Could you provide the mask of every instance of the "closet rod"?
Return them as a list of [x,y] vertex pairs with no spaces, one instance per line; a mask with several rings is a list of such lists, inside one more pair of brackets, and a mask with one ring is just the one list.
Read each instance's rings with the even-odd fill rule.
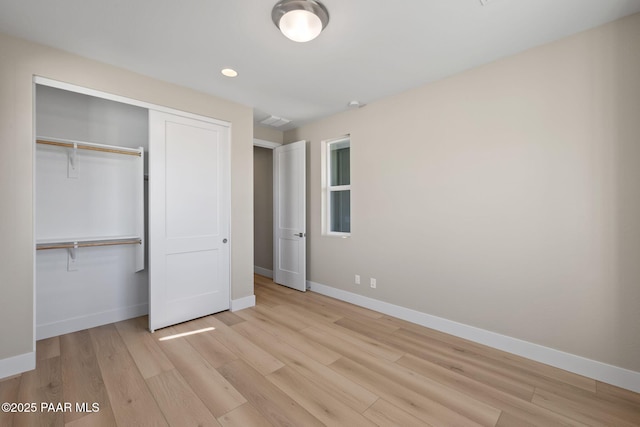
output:
[[[77,149],[82,149],[94,151],[107,152],[111,153],[127,155],[131,155],[140,157],[141,153],[139,152],[120,150],[115,149],[98,147],[87,145],[77,144]],[[70,148],[74,148],[74,144],[70,143],[60,142],[39,139],[35,141],[40,144],[64,147]]]
[[111,241],[95,242],[83,242],[75,244],[73,243],[66,243],[42,244],[36,245],[36,250],[61,249],[69,249],[85,247],[111,246],[116,245],[141,244],[142,242],[139,238],[134,240]]

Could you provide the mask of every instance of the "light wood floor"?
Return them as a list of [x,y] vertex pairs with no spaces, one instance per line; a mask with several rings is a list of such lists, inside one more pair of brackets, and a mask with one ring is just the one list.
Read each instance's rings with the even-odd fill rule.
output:
[[[146,331],[146,316],[37,342],[37,369],[0,382],[0,402],[36,402],[39,411],[28,414],[0,413],[0,426],[207,426],[309,426],[324,425],[347,426],[544,426],[561,425],[640,426],[640,395],[469,342],[313,293],[300,293],[274,284],[268,279],[256,275],[256,307],[233,313],[225,312],[152,333]],[[41,402],[71,402],[74,410],[66,413],[40,411]],[[99,412],[75,413],[75,403],[99,404]],[[159,341],[170,336],[205,329],[195,334]]]

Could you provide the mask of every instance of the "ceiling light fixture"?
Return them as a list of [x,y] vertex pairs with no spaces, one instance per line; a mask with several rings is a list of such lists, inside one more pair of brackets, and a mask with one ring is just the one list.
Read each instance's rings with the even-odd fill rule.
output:
[[274,7],[272,11],[272,19],[274,23],[287,38],[297,42],[307,42],[317,37],[327,25],[329,21],[329,15],[327,9],[319,1],[311,0],[280,0]]
[[235,77],[239,74],[233,69],[229,68],[225,68],[221,70],[221,72],[222,74],[227,77]]

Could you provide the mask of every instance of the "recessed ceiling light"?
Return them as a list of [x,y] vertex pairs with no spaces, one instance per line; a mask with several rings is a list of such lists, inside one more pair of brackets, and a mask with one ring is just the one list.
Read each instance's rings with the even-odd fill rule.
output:
[[222,74],[227,77],[236,77],[238,74],[238,72],[233,69],[229,68],[225,68],[221,70],[221,72]]

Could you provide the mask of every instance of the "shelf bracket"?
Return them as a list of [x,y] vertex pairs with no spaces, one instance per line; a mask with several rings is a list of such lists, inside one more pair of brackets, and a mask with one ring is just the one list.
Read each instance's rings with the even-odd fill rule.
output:
[[78,178],[77,152],[78,148],[77,143],[73,143],[73,148],[69,149],[68,168],[68,178]]
[[68,271],[77,271],[77,267],[76,262],[77,254],[78,242],[73,242],[74,246],[69,248],[68,249]]

